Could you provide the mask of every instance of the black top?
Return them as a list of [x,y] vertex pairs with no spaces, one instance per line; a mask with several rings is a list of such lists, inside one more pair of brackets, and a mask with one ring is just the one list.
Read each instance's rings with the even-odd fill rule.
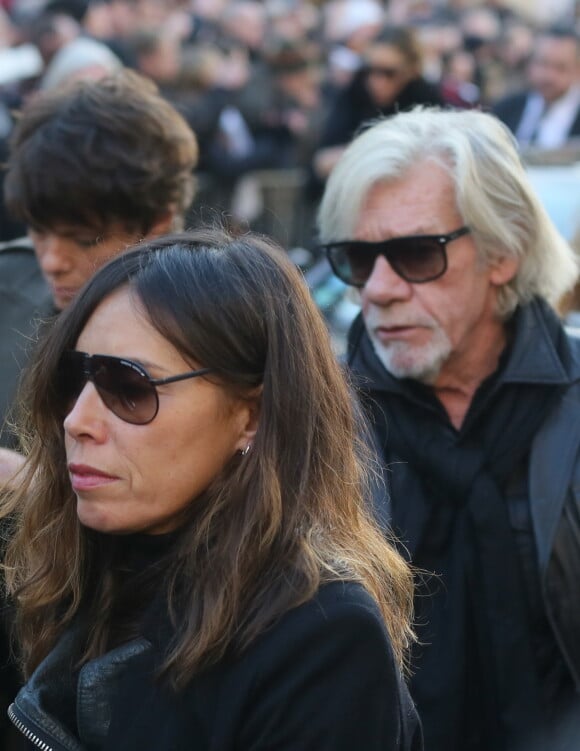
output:
[[[105,658],[101,675],[90,663],[83,668],[77,690],[77,724],[81,744],[76,746],[58,717],[47,717],[43,709],[50,686],[42,687],[38,676],[33,676],[14,704],[15,717],[39,737],[45,739],[47,727],[65,742],[54,744],[54,736],[47,736],[53,748],[137,751],[137,749],[239,751],[354,751],[420,751],[422,744],[417,716],[395,663],[389,639],[375,602],[359,584],[338,582],[323,586],[314,598],[287,613],[249,646],[241,656],[229,656],[195,677],[179,695],[154,677],[166,646],[166,620],[157,616],[144,629],[144,638],[123,647],[125,654],[119,661],[120,651],[116,650],[116,665]],[[60,652],[66,659],[66,648]]]

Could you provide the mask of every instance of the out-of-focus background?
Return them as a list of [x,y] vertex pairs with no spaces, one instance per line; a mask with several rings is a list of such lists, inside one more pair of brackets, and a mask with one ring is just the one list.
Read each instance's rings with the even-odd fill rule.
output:
[[[345,330],[357,309],[356,302],[316,252],[315,215],[326,177],[342,148],[367,119],[420,103],[496,111],[513,130],[537,191],[563,235],[573,243],[578,243],[580,189],[580,101],[577,54],[571,70],[566,69],[566,33],[580,29],[580,1],[574,0],[313,0],[0,0],[0,163],[6,156],[11,129],[20,107],[37,92],[77,78],[97,76],[122,65],[132,67],[154,80],[167,98],[184,114],[200,141],[199,192],[187,218],[189,224],[226,215],[230,223],[268,233],[284,245],[303,271],[341,349]],[[20,236],[25,230],[5,215],[0,200],[0,242]],[[532,93],[536,98],[525,111],[526,123],[508,122],[513,103]],[[538,96],[560,85],[548,119]],[[543,132],[532,122],[535,105],[546,123]],[[563,38],[545,42],[546,30],[554,26]],[[571,316],[579,305],[573,297],[567,304]]]

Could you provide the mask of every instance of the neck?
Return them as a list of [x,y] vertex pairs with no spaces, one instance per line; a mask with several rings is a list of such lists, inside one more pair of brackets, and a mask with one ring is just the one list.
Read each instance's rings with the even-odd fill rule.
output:
[[496,319],[481,334],[477,342],[471,342],[468,351],[455,353],[445,364],[439,374],[433,387],[436,396],[444,407],[453,426],[458,429],[462,426],[474,396],[481,383],[497,369],[499,359],[506,345],[507,335],[505,324]]

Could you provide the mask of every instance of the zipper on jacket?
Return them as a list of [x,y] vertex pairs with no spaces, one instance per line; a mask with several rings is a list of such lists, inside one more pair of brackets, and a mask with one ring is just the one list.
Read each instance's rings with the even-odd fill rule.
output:
[[34,745],[42,751],[56,751],[53,747],[41,739],[22,722],[16,715],[13,708],[15,704],[11,704],[8,710],[8,714],[9,718],[19,732],[23,735]]

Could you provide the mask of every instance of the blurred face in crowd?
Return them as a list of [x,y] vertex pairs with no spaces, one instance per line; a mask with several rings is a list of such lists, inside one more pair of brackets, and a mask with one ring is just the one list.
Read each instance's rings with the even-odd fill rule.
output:
[[41,270],[52,294],[55,306],[59,310],[66,308],[82,287],[100,267],[112,258],[140,240],[160,234],[169,230],[173,217],[173,212],[168,212],[155,222],[147,234],[135,229],[128,229],[126,225],[119,221],[112,221],[101,231],[85,226],[58,224],[50,228],[31,228],[29,232]]
[[532,29],[526,25],[514,22],[506,28],[498,48],[498,53],[502,62],[508,66],[515,67],[520,65],[529,59],[534,48],[535,41]]
[[548,102],[552,102],[566,94],[570,87],[579,82],[578,45],[574,38],[560,38],[552,36],[540,36],[536,42],[535,49],[529,71],[530,83],[544,98]]
[[[395,272],[384,256],[377,256],[371,275],[361,291],[362,308],[366,326],[377,355],[388,371],[398,378],[410,378],[436,385],[447,376],[460,379],[471,366],[475,354],[494,337],[503,339],[502,325],[496,315],[498,289],[514,275],[515,269],[512,262],[502,261],[492,267],[481,263],[472,234],[466,234],[447,244],[448,269],[441,277],[425,283],[409,283]],[[401,178],[391,183],[378,183],[369,191],[356,227],[355,239],[375,242],[406,236],[450,233],[465,225],[456,205],[454,187],[448,171],[430,159],[416,164]]]
[[141,233],[128,231],[123,225],[116,223],[107,227],[106,231],[100,233],[92,228],[58,225],[50,229],[36,228],[29,231],[42,272],[50,288],[56,309],[61,310],[68,306],[84,284],[92,277],[95,272],[109,260],[140,239]]
[[179,39],[173,34],[166,32],[160,34],[153,49],[147,53],[138,54],[137,66],[140,72],[153,80],[159,84],[169,83],[175,80],[180,72],[181,60],[180,46]]
[[472,54],[462,50],[458,50],[450,56],[447,68],[447,74],[456,81],[465,82],[473,82],[476,74],[476,65],[475,60]]
[[219,19],[223,13],[229,1],[230,0],[191,0],[190,5],[191,11],[196,15],[202,18],[215,21]]
[[403,53],[397,48],[391,45],[381,44],[370,47],[365,55],[366,87],[372,99],[379,106],[383,107],[392,103],[409,81],[415,77],[416,73]]
[[[77,514],[82,525],[106,533],[143,532],[153,534],[168,532],[178,527],[184,510],[208,487],[237,452],[245,448],[249,440],[245,429],[252,409],[248,400],[233,397],[222,387],[201,376],[156,387],[160,404],[156,416],[147,424],[133,425],[116,416],[105,404],[91,381],[85,383],[64,421],[66,455],[72,487],[77,499]],[[102,301],[88,321],[77,342],[76,349],[89,354],[102,354],[131,360],[140,364],[152,378],[165,378],[188,372],[201,365],[188,362],[152,325],[140,305],[126,288],[121,288]]]
[[260,50],[263,45],[266,28],[266,17],[263,5],[255,0],[245,0],[231,7],[226,13],[222,22],[222,29],[225,34],[252,50]]

